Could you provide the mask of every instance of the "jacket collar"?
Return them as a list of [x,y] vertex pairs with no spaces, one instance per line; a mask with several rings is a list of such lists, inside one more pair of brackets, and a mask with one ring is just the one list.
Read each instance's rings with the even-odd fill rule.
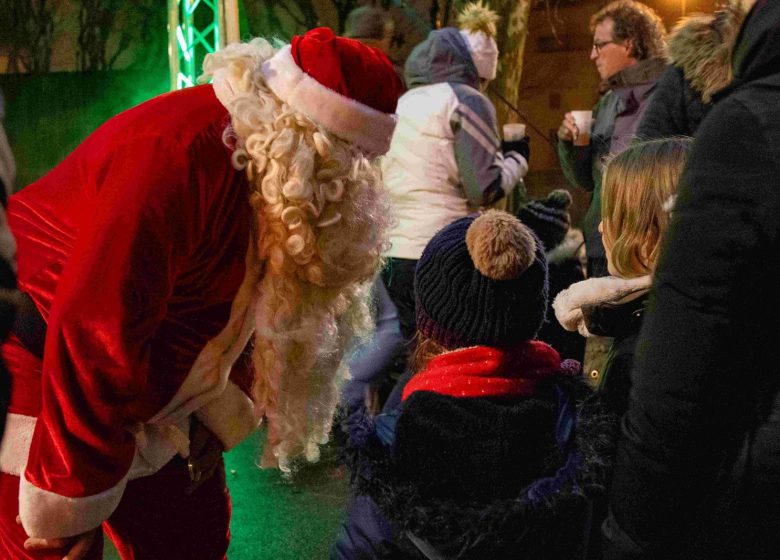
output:
[[582,311],[587,330],[594,335],[608,337],[623,337],[638,333],[640,329],[644,312],[649,295],[649,288],[630,294],[620,301],[609,301],[583,306]]
[[659,58],[654,58],[640,61],[633,65],[620,71],[603,81],[600,86],[600,91],[604,92],[612,90],[649,84],[655,82],[661,75],[666,67],[665,61]]

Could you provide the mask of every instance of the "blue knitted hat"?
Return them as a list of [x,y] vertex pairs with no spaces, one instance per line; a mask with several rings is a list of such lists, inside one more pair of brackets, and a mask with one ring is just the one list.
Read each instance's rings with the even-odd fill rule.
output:
[[504,212],[491,210],[481,214],[473,214],[452,223],[438,232],[427,245],[417,265],[415,275],[416,321],[419,332],[449,349],[479,345],[506,348],[535,337],[545,317],[548,293],[547,265],[543,246],[536,235],[516,218]]

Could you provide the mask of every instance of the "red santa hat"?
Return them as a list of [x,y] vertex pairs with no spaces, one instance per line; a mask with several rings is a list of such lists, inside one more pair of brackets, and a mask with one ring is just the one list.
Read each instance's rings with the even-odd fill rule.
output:
[[303,35],[293,37],[291,44],[284,47],[262,65],[261,72],[267,84],[276,96],[335,135],[355,144],[371,154],[384,154],[388,151],[396,120],[394,114],[398,98],[402,91],[402,85],[389,60],[383,52],[354,40],[336,36],[329,28],[316,28]]

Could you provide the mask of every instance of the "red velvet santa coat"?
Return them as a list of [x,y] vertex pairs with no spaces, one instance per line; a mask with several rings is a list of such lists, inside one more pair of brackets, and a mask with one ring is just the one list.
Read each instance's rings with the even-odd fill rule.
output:
[[[30,536],[58,537],[76,534],[96,526],[109,516],[119,502],[127,479],[155,472],[177,452],[187,453],[188,414],[210,400],[204,420],[228,447],[252,428],[246,414],[252,404],[226,377],[252,330],[246,305],[230,307],[240,287],[246,294],[254,290],[244,278],[251,219],[245,175],[231,167],[231,154],[221,138],[230,118],[208,85],[159,96],[106,122],[48,175],[11,198],[8,217],[19,246],[18,274],[19,288],[29,294],[49,324],[42,364],[13,338],[2,348],[13,377],[13,393],[5,440],[0,455],[0,471],[21,475],[20,512],[25,529]],[[243,343],[217,349],[206,342],[221,337]]]

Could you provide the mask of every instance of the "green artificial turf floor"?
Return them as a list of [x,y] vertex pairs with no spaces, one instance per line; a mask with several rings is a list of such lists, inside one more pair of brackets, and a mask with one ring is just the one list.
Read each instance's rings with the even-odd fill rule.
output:
[[[228,554],[229,560],[295,560],[326,559],[329,547],[335,537],[342,518],[348,490],[348,475],[338,468],[334,450],[327,446],[323,449],[321,461],[297,473],[293,482],[286,482],[277,470],[261,470],[255,465],[260,453],[262,436],[255,434],[225,455],[227,479],[231,494],[233,513],[231,524],[232,539]],[[118,560],[118,556],[110,543],[106,541],[105,560]]]

